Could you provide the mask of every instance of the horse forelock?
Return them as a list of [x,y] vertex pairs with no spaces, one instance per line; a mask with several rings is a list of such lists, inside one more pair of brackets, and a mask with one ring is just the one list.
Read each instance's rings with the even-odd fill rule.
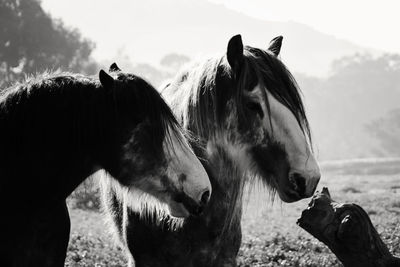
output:
[[[301,91],[294,77],[286,67],[283,62],[269,52],[268,51],[248,46],[245,46],[245,61],[249,62],[245,66],[256,73],[258,82],[259,84],[281,103],[289,109],[295,117],[301,129],[308,139],[308,140],[312,145],[311,133],[302,98]],[[247,89],[245,87],[238,90],[241,91]],[[241,83],[242,84],[247,85],[246,81]],[[246,75],[240,78],[246,79]],[[267,108],[269,105],[267,100],[267,102]]]
[[[121,82],[125,90],[116,90],[115,93],[120,95],[121,100],[127,105],[134,106],[136,110],[140,111],[144,116],[149,118],[160,126],[160,131],[154,131],[149,134],[161,134],[161,136],[155,136],[154,140],[157,138],[167,139],[170,141],[173,135],[178,140],[181,145],[187,141],[182,137],[187,136],[185,132],[175,117],[169,106],[165,102],[160,93],[149,83],[145,80],[135,75],[118,72],[114,73],[117,81]],[[126,99],[127,93],[129,94],[133,93],[134,97]],[[172,154],[174,147],[170,147]],[[132,89],[135,92],[127,92]],[[191,135],[187,135],[188,138]],[[117,105],[121,103],[116,103]]]

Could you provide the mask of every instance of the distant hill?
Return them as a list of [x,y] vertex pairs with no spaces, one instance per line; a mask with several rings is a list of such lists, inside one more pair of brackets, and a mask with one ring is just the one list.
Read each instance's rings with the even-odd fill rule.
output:
[[[328,72],[330,63],[335,59],[358,52],[364,52],[368,49],[317,31],[305,25],[293,22],[275,22],[256,19],[229,9],[222,5],[216,4],[203,0],[167,0],[163,1],[151,0],[144,1],[134,0],[127,2],[114,1],[111,9],[104,8],[106,12],[99,8],[99,12],[104,12],[105,21],[96,21],[97,27],[103,29],[98,34],[109,35],[110,39],[109,44],[98,43],[99,52],[124,47],[128,55],[136,62],[158,64],[164,55],[174,52],[196,58],[200,52],[205,54],[223,53],[230,37],[238,33],[242,34],[245,44],[261,47],[266,47],[271,39],[278,35],[284,35],[282,58],[292,70],[310,75],[319,76],[324,75]],[[92,14],[81,14],[90,21]],[[123,34],[116,35],[117,29],[123,29]],[[83,11],[77,10],[77,16]],[[88,36],[96,41],[96,37]],[[99,5],[105,4],[99,1]],[[100,52],[96,55],[102,56]],[[114,14],[118,14],[116,19]]]
[[314,137],[316,151],[319,159],[325,160],[378,157],[400,157],[400,139],[396,133],[400,133],[400,123],[396,123],[397,113],[393,111],[400,109],[400,55],[385,55],[375,58],[368,56],[357,56],[341,59],[332,66],[332,74],[329,78],[320,79],[296,74],[298,82],[303,91],[306,108]]

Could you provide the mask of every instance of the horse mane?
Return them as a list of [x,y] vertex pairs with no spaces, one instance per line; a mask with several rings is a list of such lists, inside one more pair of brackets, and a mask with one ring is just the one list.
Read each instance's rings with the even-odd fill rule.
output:
[[[174,98],[177,102],[171,102],[172,109],[176,111],[177,116],[186,129],[189,126],[199,135],[207,139],[213,135],[214,129],[222,117],[223,110],[219,109],[218,103],[225,98],[227,94],[235,94],[235,101],[238,105],[239,117],[246,117],[241,102],[243,92],[253,87],[259,83],[264,89],[269,91],[277,100],[285,106],[293,113],[308,141],[312,144],[311,133],[308,120],[305,111],[299,86],[293,76],[281,60],[267,51],[249,46],[244,46],[244,59],[241,67],[240,74],[237,78],[237,88],[233,88],[227,92],[217,92],[216,88],[218,76],[232,78],[231,68],[228,63],[225,55],[211,57],[201,62],[197,62],[184,68],[176,77],[174,81],[162,89],[169,87],[165,94],[172,94],[179,97]],[[210,117],[214,126],[209,128]],[[190,109],[191,106],[196,107],[196,112]]]
[[[170,84],[163,88],[162,93],[171,100],[170,105],[184,129],[194,132],[199,138],[203,146],[209,140],[216,137],[223,129],[217,127],[224,127],[221,122],[224,115],[223,107],[227,104],[226,100],[231,96],[237,108],[239,120],[243,123],[247,122],[242,99],[244,91],[254,88],[258,84],[285,106],[293,113],[308,141],[312,145],[310,129],[299,87],[291,73],[279,59],[270,52],[247,45],[244,49],[244,57],[240,69],[240,75],[234,76],[225,55],[212,57],[185,67]],[[228,169],[224,166],[231,165],[232,169],[229,175],[241,177],[235,181],[229,181],[235,188],[234,192],[230,192],[232,201],[229,205],[227,214],[229,215],[224,224],[223,233],[230,228],[239,217],[237,216],[241,206],[245,184],[244,176],[248,176],[253,184],[256,180],[250,173],[240,174],[237,169],[223,154],[222,149],[217,148],[220,157],[222,156],[224,172]],[[236,88],[228,88],[224,82],[235,79]],[[275,190],[269,187],[272,202],[274,200]],[[226,90],[217,90],[218,85],[224,89]],[[267,114],[271,121],[271,113]]]
[[[312,141],[311,132],[309,124],[302,99],[302,93],[295,79],[291,73],[286,67],[283,62],[269,52],[261,49],[245,46],[245,54],[249,67],[246,71],[252,70],[256,72],[259,83],[267,90],[281,103],[289,109],[294,115],[301,129],[308,139],[308,140],[312,146]],[[247,87],[243,87],[241,91]]]
[[[203,62],[196,62],[186,67],[173,81],[162,89],[161,93],[165,95],[174,95],[173,100],[170,105],[184,129],[189,129],[201,138],[200,142],[204,142],[210,136],[213,130],[207,126],[207,121],[210,117],[215,115],[213,109],[216,105],[215,89],[213,90],[215,84],[216,70],[218,69],[220,58],[210,58]],[[192,108],[192,105],[197,108],[196,109]],[[201,97],[203,101],[199,101]],[[201,105],[201,107],[196,106]]]
[[[132,74],[128,74],[119,71],[110,73],[116,76],[116,80],[122,82],[134,81],[135,83],[136,90],[134,90],[135,94],[133,98],[122,98],[121,101],[130,106],[136,106],[135,110],[141,110],[143,114],[161,124],[162,138],[167,138],[167,140],[171,145],[172,150],[167,151],[172,154],[176,153],[172,144],[171,137],[175,136],[179,143],[178,145],[181,145],[191,139],[191,135],[181,127],[171,109],[160,94],[152,85],[142,78]],[[158,133],[152,132],[148,134],[156,134]]]
[[[42,100],[51,97],[53,104],[67,105],[69,110],[75,112],[74,120],[87,119],[84,114],[88,114],[97,116],[97,121],[101,122],[102,115],[118,117],[119,110],[126,109],[132,111],[132,115],[139,117],[138,113],[143,116],[160,123],[161,127],[161,132],[162,138],[169,137],[173,134],[179,137],[177,139],[183,142],[181,137],[182,130],[171,110],[154,87],[141,78],[132,74],[120,73],[113,75],[119,85],[112,90],[112,94],[107,94],[97,78],[66,72],[57,71],[55,72],[46,72],[32,76],[27,77],[24,81],[17,83],[0,93],[0,119],[2,123],[5,119],[10,124],[17,126],[23,120],[25,115],[30,113],[32,109],[39,108]],[[41,120],[42,118],[29,117],[33,119]],[[110,111],[114,114],[103,114]],[[111,109],[106,105],[113,105]],[[47,112],[55,112],[52,109]],[[12,115],[12,118],[6,119]]]

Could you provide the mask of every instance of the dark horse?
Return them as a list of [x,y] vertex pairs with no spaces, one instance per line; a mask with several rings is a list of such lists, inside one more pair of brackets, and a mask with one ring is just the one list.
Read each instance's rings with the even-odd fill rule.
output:
[[161,92],[185,129],[189,130],[206,148],[195,150],[196,155],[200,158],[208,173],[214,191],[209,204],[201,216],[187,218],[180,229],[171,230],[166,227],[168,220],[155,224],[140,218],[137,213],[125,208],[122,212],[118,209],[123,205],[111,197],[106,203],[117,229],[124,229],[120,233],[120,240],[128,253],[131,264],[135,262],[137,266],[179,266],[183,267],[198,266],[236,266],[236,258],[241,242],[242,195],[246,180],[260,179],[285,202],[292,202],[312,196],[320,178],[319,168],[311,152],[310,131],[297,84],[290,73],[278,58],[281,46],[282,36],[272,40],[267,50],[247,46],[243,47],[241,38],[238,34],[229,41],[226,55],[209,59],[182,72]]
[[171,215],[182,217],[200,213],[211,193],[210,181],[200,162],[194,154],[183,135],[183,131],[169,108],[155,89],[141,78],[131,74],[113,73],[113,77],[101,70],[99,74],[99,80],[79,75],[64,73],[46,74],[8,89],[0,97],[0,202],[2,203],[0,225],[0,266],[63,266],[69,238],[70,223],[66,202],[67,196],[84,180],[99,169],[104,169],[110,178],[110,184],[118,193],[117,197],[132,197],[133,202],[147,201],[148,198],[140,196],[149,194],[158,199],[169,207]]

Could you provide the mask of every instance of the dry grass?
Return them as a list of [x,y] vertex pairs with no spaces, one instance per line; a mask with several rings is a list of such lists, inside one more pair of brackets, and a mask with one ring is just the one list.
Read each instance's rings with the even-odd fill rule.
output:
[[[272,204],[267,193],[254,189],[245,205],[245,211],[242,223],[243,233],[243,240],[238,259],[240,266],[341,266],[333,254],[321,243],[296,225],[296,220],[307,205],[309,200],[305,200],[291,204],[284,204],[277,200]],[[400,175],[353,175],[325,174],[318,188],[328,186],[333,198],[340,202],[352,202],[361,205],[369,214],[374,224],[391,251],[400,256]],[[127,265],[119,248],[115,246],[104,225],[100,214],[96,212],[71,209],[72,231],[67,261],[67,266],[123,266]]]

